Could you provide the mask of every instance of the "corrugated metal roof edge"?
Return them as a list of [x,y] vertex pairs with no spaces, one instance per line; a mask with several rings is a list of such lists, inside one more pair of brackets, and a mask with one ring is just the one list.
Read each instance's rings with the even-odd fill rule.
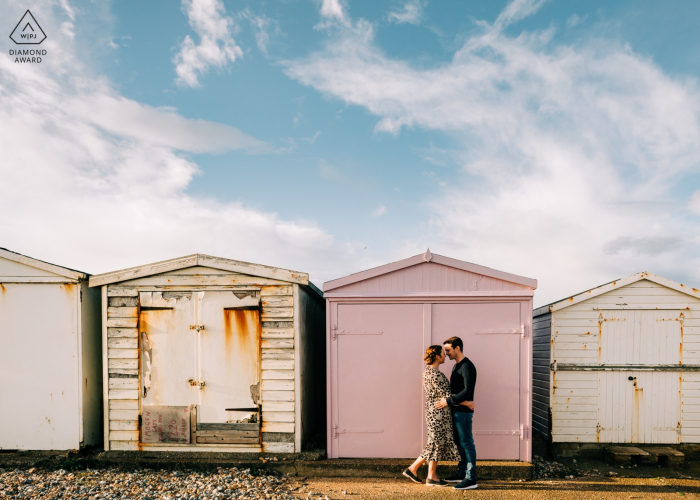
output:
[[[31,261],[53,267],[79,274],[83,275],[82,277],[78,278],[68,275],[60,275],[66,277],[78,279],[86,279],[92,276],[88,273],[82,271],[51,263],[38,259],[13,251],[3,247],[0,247],[0,250],[10,253]],[[31,266],[32,264],[28,262],[23,262],[19,259],[14,261],[26,264]],[[39,268],[57,274],[61,274],[49,269]],[[7,258],[8,256],[0,255],[0,257],[4,257]]]

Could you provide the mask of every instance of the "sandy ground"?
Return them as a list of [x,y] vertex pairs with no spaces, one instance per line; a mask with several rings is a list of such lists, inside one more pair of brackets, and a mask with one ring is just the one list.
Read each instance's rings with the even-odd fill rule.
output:
[[299,498],[308,498],[308,492],[312,492],[311,498],[321,498],[353,500],[377,499],[457,499],[465,497],[483,499],[660,499],[700,498],[700,480],[695,479],[627,478],[577,478],[572,480],[512,481],[485,481],[480,483],[478,490],[456,491],[448,487],[429,487],[399,479],[309,478],[303,481],[303,489],[295,492]]

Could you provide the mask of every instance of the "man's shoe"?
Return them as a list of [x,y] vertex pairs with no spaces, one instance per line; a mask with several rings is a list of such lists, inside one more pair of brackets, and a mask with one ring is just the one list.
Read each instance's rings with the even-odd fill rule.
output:
[[436,481],[429,478],[426,481],[426,486],[438,486],[442,487],[449,486],[449,484],[445,480],[439,479]]
[[416,483],[422,483],[422,481],[414,474],[407,467],[402,473],[402,475],[408,478],[412,481]]
[[451,476],[444,479],[444,481],[448,482],[449,483],[459,483],[463,481],[465,477],[458,475],[460,474],[455,474]]
[[463,481],[455,485],[453,488],[457,490],[466,490],[477,489],[477,484],[475,479],[466,479],[466,477]]

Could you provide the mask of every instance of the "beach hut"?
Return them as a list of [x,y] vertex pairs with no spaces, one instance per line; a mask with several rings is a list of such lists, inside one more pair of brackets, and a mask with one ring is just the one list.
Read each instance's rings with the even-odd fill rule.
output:
[[0,450],[75,450],[102,442],[102,405],[100,295],[87,287],[88,274],[38,260],[4,249],[0,250],[0,387]]
[[533,425],[536,432],[551,440],[555,454],[573,454],[602,448],[598,444],[623,443],[664,444],[700,443],[700,291],[647,272],[640,272],[534,310],[534,388]]
[[[427,438],[423,410],[422,375],[424,368],[423,356],[426,348],[456,335],[463,339],[465,355],[475,364],[478,372],[475,399],[474,433],[479,458],[531,461],[531,419],[532,301],[537,281],[428,252],[423,254],[324,283],[327,312],[327,440],[329,457],[416,458],[421,451]],[[442,370],[449,376],[453,362],[448,360]]]
[[281,452],[299,452],[324,427],[325,313],[321,292],[309,282],[308,274],[267,266],[196,254],[185,257],[90,277],[90,287],[101,287],[103,323],[105,450]]

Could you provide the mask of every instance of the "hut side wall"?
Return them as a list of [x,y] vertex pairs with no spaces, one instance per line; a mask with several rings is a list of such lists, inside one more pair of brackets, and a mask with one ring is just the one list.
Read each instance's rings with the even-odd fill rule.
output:
[[[696,410],[700,388],[700,371],[682,371],[682,364],[700,364],[700,301],[693,297],[647,280],[642,280],[554,312],[552,318],[553,360],[558,364],[589,365],[611,364],[639,366],[654,364],[678,364],[679,371],[666,369],[641,372],[632,370],[567,371],[560,369],[552,373],[551,407],[552,411],[552,442],[629,442],[696,443],[700,442],[700,413]],[[677,414],[667,432],[659,419],[666,418],[660,412]],[[634,399],[635,387],[644,388],[643,398]],[[614,402],[618,411],[609,415],[607,409]],[[651,332],[640,338],[639,331]],[[620,342],[611,342],[613,335]],[[636,382],[629,381],[629,377],[636,377]]]
[[103,444],[103,417],[102,413],[103,403],[102,346],[101,307],[101,296],[100,289],[90,288],[87,281],[80,283],[82,354],[81,352],[82,374],[83,438],[83,446]]
[[469,291],[516,291],[531,290],[525,286],[434,263],[427,262],[334,289],[333,292],[436,292]]
[[533,318],[533,406],[532,417],[533,433],[549,439],[550,381],[551,322],[552,314],[548,313]]
[[308,287],[299,286],[300,305],[299,310],[300,333],[299,344],[299,370],[301,377],[300,383],[301,415],[301,425],[297,426],[298,440],[302,447],[319,437],[321,443],[326,426],[326,416],[323,410],[326,406],[326,338],[325,333],[326,313],[325,300],[316,292]]
[[[260,290],[262,313],[261,356],[262,414],[262,450],[269,452],[293,452],[295,437],[295,329],[293,284],[275,280],[220,271],[216,276],[198,269],[196,274],[189,275],[180,271],[108,285],[106,294],[107,302],[104,307],[106,322],[107,370],[108,388],[105,409],[108,419],[107,450],[136,450],[140,448],[138,419],[140,408],[139,374],[138,291],[196,290],[251,289]],[[217,450],[234,449],[236,445],[197,445],[187,449],[204,451],[208,449]],[[259,451],[256,449],[241,449],[238,451]]]

